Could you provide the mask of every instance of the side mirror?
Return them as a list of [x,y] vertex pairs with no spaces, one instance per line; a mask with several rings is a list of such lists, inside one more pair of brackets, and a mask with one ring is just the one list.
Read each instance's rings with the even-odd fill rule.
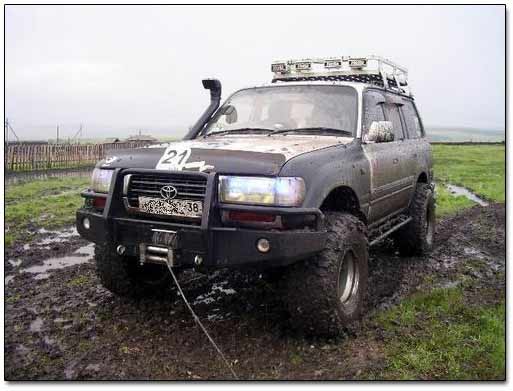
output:
[[364,142],[369,143],[376,143],[389,142],[394,141],[393,125],[391,121],[376,121],[372,122],[367,134],[364,137]]
[[227,105],[223,110],[222,113],[226,118],[226,122],[229,124],[233,124],[233,123],[237,122],[238,117],[236,108],[235,107],[231,105]]

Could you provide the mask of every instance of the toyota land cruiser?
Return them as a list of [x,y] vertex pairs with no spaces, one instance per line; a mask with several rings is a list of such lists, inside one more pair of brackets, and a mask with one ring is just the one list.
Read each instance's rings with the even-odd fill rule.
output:
[[91,188],[81,193],[86,203],[77,211],[76,222],[79,233],[96,244],[95,259],[99,277],[104,286],[116,294],[133,296],[159,290],[171,281],[167,264],[177,271],[192,267],[205,273],[217,268],[240,267],[280,268],[286,287],[284,297],[294,325],[312,333],[333,335],[361,315],[367,292],[369,247],[390,236],[403,255],[421,254],[431,250],[435,223],[431,150],[409,87],[405,69],[381,57],[370,56],[365,58],[346,57],[281,61],[272,63],[273,80],[271,84],[238,90],[221,105],[221,83],[215,79],[203,79],[203,86],[210,91],[211,103],[182,141],[117,152],[98,163],[93,173]]

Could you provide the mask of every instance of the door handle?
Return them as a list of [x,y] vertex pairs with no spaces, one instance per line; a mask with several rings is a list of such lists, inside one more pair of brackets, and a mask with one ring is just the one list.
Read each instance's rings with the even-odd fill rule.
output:
[[399,161],[399,159],[398,158],[394,158],[393,160],[393,164],[397,164]]

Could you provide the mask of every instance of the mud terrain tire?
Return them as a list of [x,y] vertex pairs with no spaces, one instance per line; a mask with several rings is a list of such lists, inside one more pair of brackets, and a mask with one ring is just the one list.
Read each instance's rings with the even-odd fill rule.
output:
[[[297,263],[290,268],[287,276],[285,296],[292,326],[308,334],[323,336],[336,336],[348,325],[359,318],[364,308],[367,294],[368,264],[368,245],[366,227],[359,219],[352,215],[339,212],[327,212],[325,216],[328,235],[325,251],[307,260]],[[352,279],[346,277],[353,274]]]
[[161,266],[152,264],[140,266],[135,257],[120,256],[110,245],[101,245],[95,244],[95,256],[96,270],[102,284],[105,288],[117,295],[125,297],[136,298],[140,298],[159,294],[159,297],[169,291],[171,281],[171,276],[168,270]]
[[435,203],[432,186],[424,183],[418,183],[410,207],[409,214],[413,220],[397,231],[394,236],[394,240],[401,255],[405,256],[424,255],[431,251],[433,245],[433,241],[435,226]]

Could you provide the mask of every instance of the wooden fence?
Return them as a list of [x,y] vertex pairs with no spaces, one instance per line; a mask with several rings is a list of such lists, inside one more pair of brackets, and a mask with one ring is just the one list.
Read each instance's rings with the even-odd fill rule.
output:
[[7,145],[5,152],[4,150],[5,167],[6,171],[21,171],[44,170],[59,168],[72,168],[84,166],[91,166],[106,156],[106,152],[110,150],[135,148],[151,144],[147,142],[124,142],[122,143],[114,143],[85,145],[57,144]]

